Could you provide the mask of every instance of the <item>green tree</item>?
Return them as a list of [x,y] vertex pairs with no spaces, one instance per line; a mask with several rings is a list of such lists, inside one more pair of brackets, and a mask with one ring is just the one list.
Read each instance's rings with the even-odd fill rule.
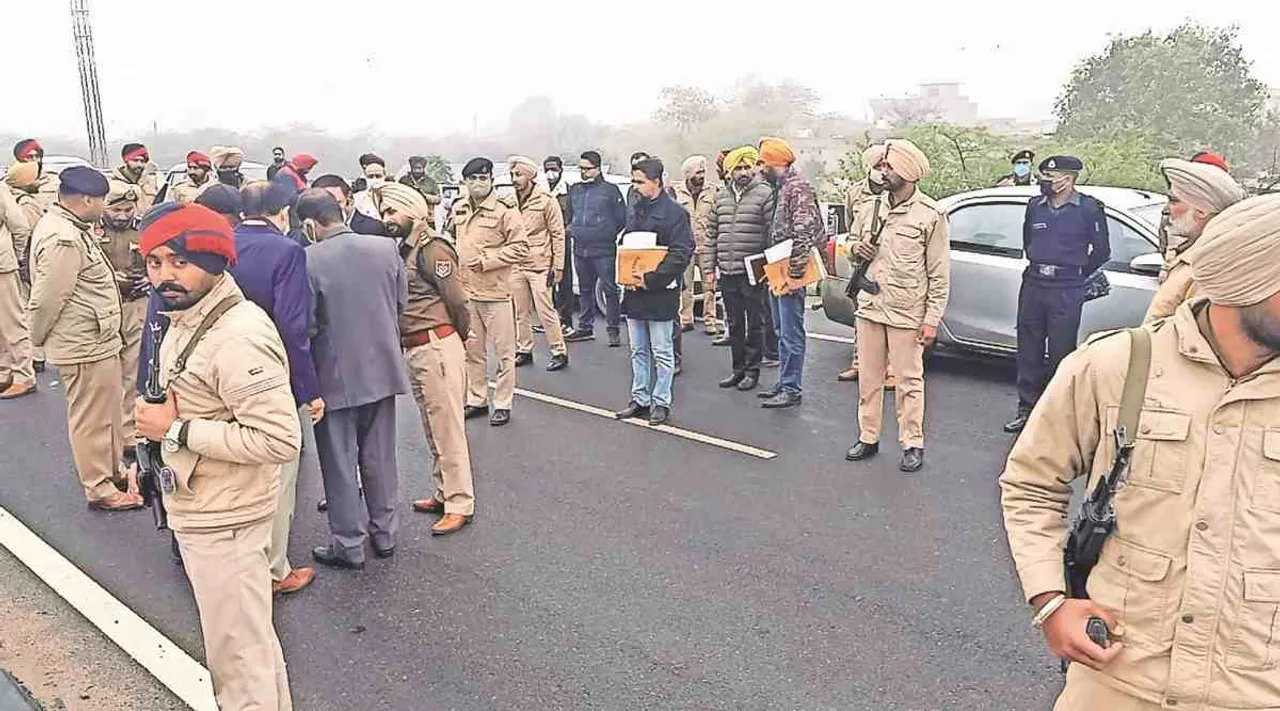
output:
[[1183,155],[1209,146],[1230,156],[1241,152],[1255,135],[1262,119],[1266,93],[1264,85],[1253,77],[1251,63],[1244,58],[1235,28],[1211,28],[1189,22],[1162,36],[1149,31],[1141,35],[1115,37],[1104,51],[1078,64],[1054,108],[1060,123],[1059,135],[1069,140],[1095,140],[1103,137],[1146,134],[1161,153]]
[[448,164],[443,157],[437,154],[425,155],[426,161],[425,169],[427,175],[438,183],[447,182],[452,182]]
[[656,122],[672,125],[683,138],[716,114],[716,101],[713,95],[701,88],[681,85],[664,87],[659,93],[660,105],[655,111],[653,117]]

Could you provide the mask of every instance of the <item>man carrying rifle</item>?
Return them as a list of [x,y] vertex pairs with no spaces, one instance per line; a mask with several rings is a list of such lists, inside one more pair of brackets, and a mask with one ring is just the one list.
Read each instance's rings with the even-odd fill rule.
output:
[[858,417],[860,433],[858,442],[845,454],[848,461],[866,460],[877,454],[883,414],[884,384],[890,367],[898,378],[896,401],[899,436],[903,449],[900,471],[911,473],[922,469],[924,452],[924,406],[923,353],[933,342],[950,295],[949,222],[937,203],[918,188],[918,182],[928,176],[931,167],[927,158],[910,140],[888,140],[874,169],[883,174],[886,191],[861,223],[852,248],[855,256],[867,263],[864,284],[857,296],[857,352],[860,365]]
[[[1011,453],[1001,481],[1005,525],[1024,593],[1052,653],[1071,663],[1056,710],[1280,709],[1280,428],[1280,251],[1280,194],[1241,201],[1211,219],[1193,251],[1191,262],[1199,293],[1172,316],[1131,335],[1121,332],[1096,337],[1062,361]],[[1087,582],[1085,590],[1069,590],[1063,562],[1072,480],[1086,476],[1092,504],[1106,498],[1113,518],[1091,571],[1076,566],[1071,576]],[[1110,629],[1091,638],[1086,627],[1097,617]],[[1144,341],[1150,345],[1147,367],[1130,365],[1142,359]],[[1116,463],[1117,442],[1133,447]],[[1097,486],[1104,476],[1117,472],[1110,486]]]
[[292,709],[283,655],[272,625],[272,589],[268,552],[281,483],[280,466],[299,455],[301,430],[291,390],[285,349],[271,319],[243,295],[227,268],[236,261],[235,239],[226,219],[204,206],[167,204],[152,210],[143,223],[138,247],[145,257],[149,280],[170,318],[160,351],[161,385],[168,396],[161,404],[138,403],[136,417],[139,436],[162,444],[164,463],[174,475],[160,478],[169,526],[174,531],[197,604],[216,703],[221,710]]

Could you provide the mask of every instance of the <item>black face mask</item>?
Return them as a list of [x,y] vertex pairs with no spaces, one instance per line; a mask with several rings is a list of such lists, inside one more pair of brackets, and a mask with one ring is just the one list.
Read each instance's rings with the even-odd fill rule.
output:
[[1053,186],[1053,182],[1049,180],[1040,180],[1038,183],[1041,194],[1046,197],[1051,197],[1054,195]]

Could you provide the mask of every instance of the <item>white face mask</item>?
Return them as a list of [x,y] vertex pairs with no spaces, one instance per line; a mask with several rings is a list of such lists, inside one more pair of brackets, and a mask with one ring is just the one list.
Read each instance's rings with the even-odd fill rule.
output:
[[882,170],[873,170],[868,172],[868,181],[877,185],[885,185],[885,176]]
[[371,188],[375,188],[385,183],[385,178],[381,177],[371,177],[367,179],[367,185]]

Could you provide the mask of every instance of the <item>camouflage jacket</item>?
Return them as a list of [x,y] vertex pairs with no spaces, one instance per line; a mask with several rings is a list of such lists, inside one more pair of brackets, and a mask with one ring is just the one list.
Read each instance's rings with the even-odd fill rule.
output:
[[793,240],[790,270],[792,278],[799,278],[803,276],[809,254],[812,248],[823,243],[825,234],[825,225],[815,195],[813,186],[792,167],[788,169],[778,190],[771,234],[772,244],[778,244],[789,239]]

